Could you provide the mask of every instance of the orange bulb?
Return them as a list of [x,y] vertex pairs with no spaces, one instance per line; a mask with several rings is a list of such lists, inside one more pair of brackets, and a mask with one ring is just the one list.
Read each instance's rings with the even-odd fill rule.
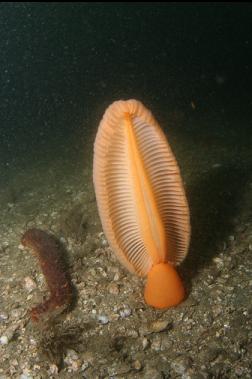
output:
[[147,275],[147,281],[144,294],[145,300],[147,304],[156,308],[166,308],[178,305],[185,297],[185,292],[184,287],[182,281],[177,272],[175,268],[171,265],[167,263],[159,263],[161,264],[154,265]]

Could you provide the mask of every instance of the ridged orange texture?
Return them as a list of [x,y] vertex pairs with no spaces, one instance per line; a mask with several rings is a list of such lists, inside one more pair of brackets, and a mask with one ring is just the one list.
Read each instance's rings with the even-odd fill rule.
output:
[[99,126],[94,147],[94,158],[93,177],[98,209],[105,234],[112,249],[122,263],[129,271],[134,272],[141,276],[145,276],[150,273],[154,266],[164,263],[175,265],[179,264],[187,254],[190,236],[190,229],[189,210],[178,166],[175,158],[161,129],[149,110],[144,107],[142,103],[136,100],[128,100],[126,101],[117,101],[108,107]]

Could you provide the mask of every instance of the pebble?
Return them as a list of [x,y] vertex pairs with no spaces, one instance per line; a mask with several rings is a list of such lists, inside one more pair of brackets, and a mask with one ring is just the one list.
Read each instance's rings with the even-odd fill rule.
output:
[[132,312],[130,308],[129,307],[125,307],[125,308],[119,311],[119,315],[120,313],[121,318],[125,318],[130,316]]
[[5,335],[4,335],[0,337],[0,344],[3,345],[7,345],[9,342],[9,340],[7,336]]
[[145,370],[144,375],[144,379],[163,379],[164,377],[162,373],[161,373],[157,370],[153,368],[149,368]]
[[213,257],[213,262],[220,266],[223,265],[223,260],[221,258],[217,257],[215,257],[214,259]]
[[170,350],[172,347],[173,341],[170,334],[163,334],[162,337],[161,344],[161,348],[162,352],[164,350]]
[[151,333],[156,333],[161,332],[169,328],[171,328],[172,324],[170,321],[166,320],[157,320],[159,321],[155,321],[150,324],[150,328],[149,329]]
[[8,318],[8,314],[4,312],[1,312],[0,315],[0,323],[2,321],[6,321]]
[[99,323],[104,325],[109,323],[109,319],[107,315],[99,315],[98,318]]
[[107,247],[108,245],[108,241],[104,238],[102,238],[100,243],[101,245],[101,247]]
[[119,273],[115,273],[114,278],[113,277],[114,281],[118,281],[120,278],[120,274]]
[[4,250],[8,248],[9,246],[9,242],[8,241],[4,241],[2,244],[2,246],[1,246]]
[[142,341],[143,350],[145,350],[149,345],[149,340],[148,339],[144,337]]
[[37,288],[37,286],[35,282],[31,277],[28,276],[24,278],[25,286],[25,287],[29,294],[31,292],[36,288]]
[[49,374],[52,375],[57,375],[58,373],[58,366],[55,364],[50,364],[49,369]]
[[222,165],[220,163],[216,163],[212,165],[212,168],[220,168]]
[[159,351],[161,350],[161,341],[162,343],[160,335],[156,335],[153,340],[151,344],[151,349],[158,352]]
[[79,370],[81,366],[81,362],[78,360],[74,360],[73,362],[72,360],[71,367],[70,366],[71,370],[75,372]]
[[176,359],[171,362],[171,366],[174,371],[178,374],[181,375],[185,373],[190,367],[191,366],[189,358],[185,357],[177,357]]
[[217,304],[218,305],[213,305],[212,308],[212,312],[214,317],[218,317],[223,311],[223,307],[221,305]]
[[100,246],[102,247],[106,247],[108,246],[108,242],[103,232],[100,232],[98,235],[98,237],[100,241]]
[[207,348],[203,351],[199,353],[199,355],[200,359],[204,362],[211,362],[215,360],[221,352],[221,347],[215,343],[210,343]]
[[11,310],[11,318],[18,319],[20,319],[22,315],[23,311],[24,312],[23,310],[19,308],[14,308],[16,309]]
[[66,245],[67,245],[67,241],[62,235],[59,239],[61,243],[61,244]]
[[110,316],[110,321],[116,321],[120,318],[119,314],[115,313],[111,313]]
[[84,362],[81,367],[81,371],[83,372],[84,371],[89,367],[89,363],[88,362]]
[[9,341],[11,341],[15,333],[20,326],[19,324],[9,326],[5,331],[5,334],[0,337],[0,343],[4,345],[8,344]]
[[110,294],[117,295],[119,294],[119,287],[116,283],[112,283],[108,285],[108,290]]
[[131,369],[130,366],[125,363],[120,363],[120,365],[118,361],[112,365],[112,366],[107,369],[109,376],[109,378],[107,376],[104,378],[108,379],[117,379],[119,375],[123,375],[128,373]]
[[137,361],[134,361],[132,365],[133,369],[137,370],[137,371],[141,370],[142,366],[141,362],[139,360],[135,360]]
[[79,357],[75,350],[71,349],[69,349],[68,348],[66,357],[64,358],[64,362],[68,367],[70,369],[73,371],[77,371],[80,368],[81,364],[79,358]]
[[138,333],[137,331],[132,329],[128,329],[126,332],[126,336],[134,338],[138,338]]
[[158,333],[168,329],[171,329],[173,323],[167,320],[159,320],[157,321],[152,322],[149,324],[144,324],[140,327],[139,332],[141,336],[149,335],[150,334],[154,333]]

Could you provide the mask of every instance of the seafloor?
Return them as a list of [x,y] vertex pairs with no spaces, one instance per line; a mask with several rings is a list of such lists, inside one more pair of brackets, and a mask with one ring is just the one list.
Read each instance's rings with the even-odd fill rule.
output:
[[[179,161],[191,210],[192,238],[190,252],[180,271],[186,285],[188,297],[179,307],[160,312],[145,305],[143,298],[143,281],[125,271],[114,257],[103,234],[97,212],[92,182],[92,138],[83,142],[67,141],[58,144],[57,148],[42,151],[34,157],[32,151],[22,160],[2,173],[3,184],[0,190],[0,285],[1,291],[0,314],[0,378],[79,378],[150,379],[173,378],[194,379],[217,378],[252,378],[252,258],[252,173],[251,137],[247,132],[242,120],[234,120],[231,129],[225,120],[225,115],[210,115],[198,117],[196,112],[190,116],[190,122],[182,112],[167,114],[167,132],[170,143]],[[49,294],[36,258],[19,244],[22,234],[31,226],[54,232],[66,249],[69,269],[76,292],[76,299],[73,309],[53,322],[46,321],[34,325],[29,318],[29,309]],[[176,125],[169,135],[169,122]]]

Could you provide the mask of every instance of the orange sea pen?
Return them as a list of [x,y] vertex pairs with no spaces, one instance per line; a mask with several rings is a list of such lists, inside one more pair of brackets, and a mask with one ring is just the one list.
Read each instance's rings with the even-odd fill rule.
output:
[[93,177],[98,209],[105,234],[112,249],[124,266],[130,271],[142,276],[148,276],[144,294],[145,300],[149,305],[159,308],[163,308],[176,305],[184,299],[185,293],[182,282],[174,266],[178,265],[186,256],[188,249],[190,237],[190,228],[189,211],[178,165],[164,134],[149,110],[144,107],[142,103],[136,100],[117,101],[108,107],[101,121],[97,134],[94,147],[94,158]]

